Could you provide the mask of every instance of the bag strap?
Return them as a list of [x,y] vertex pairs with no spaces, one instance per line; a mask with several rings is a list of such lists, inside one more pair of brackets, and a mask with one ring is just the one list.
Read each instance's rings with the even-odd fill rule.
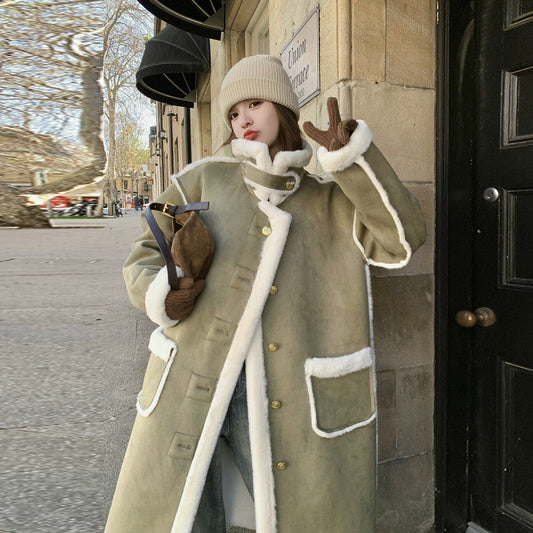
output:
[[165,215],[170,217],[175,221],[175,215],[191,211],[209,210],[209,202],[200,202],[188,204],[184,206],[174,205],[167,203],[163,204],[161,203],[151,202],[147,207],[145,211],[146,220],[160,249],[166,264],[169,284],[172,290],[178,290],[178,278],[175,263],[171,253],[171,250],[163,233],[159,227],[152,212],[153,210],[162,212]]

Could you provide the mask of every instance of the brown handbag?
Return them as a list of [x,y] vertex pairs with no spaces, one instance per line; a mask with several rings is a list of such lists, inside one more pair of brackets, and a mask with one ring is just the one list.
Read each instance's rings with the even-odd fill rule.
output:
[[[178,278],[176,270],[176,264],[183,270],[185,277],[195,280],[201,280],[205,279],[213,257],[214,249],[214,242],[207,227],[199,216],[198,211],[209,209],[209,202],[201,202],[189,204],[183,206],[151,202],[146,209],[146,219],[163,256],[167,268],[169,284],[172,290],[178,290]],[[173,219],[174,236],[170,247],[156,221],[152,211],[159,211]]]

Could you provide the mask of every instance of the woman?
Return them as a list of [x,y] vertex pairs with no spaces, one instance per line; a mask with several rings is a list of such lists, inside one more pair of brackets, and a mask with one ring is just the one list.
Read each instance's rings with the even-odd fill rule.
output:
[[[424,222],[418,205],[371,141],[371,133],[364,121],[340,121],[336,100],[329,99],[330,127],[326,132],[305,123],[305,132],[323,145],[316,156],[331,179],[323,180],[304,171],[313,153],[298,131],[298,100],[278,58],[254,55],[239,62],[226,74],[219,96],[223,116],[234,138],[222,154],[188,165],[157,201],[178,204],[211,201],[210,209],[200,213],[214,240],[215,251],[206,280],[182,277],[178,291],[170,291],[163,259],[146,223],[123,269],[131,301],[160,326],[150,338],[150,358],[138,404],[138,414],[129,443],[107,525],[107,532],[175,532],[222,533],[225,529],[221,499],[217,444],[221,433],[228,441],[254,501],[257,532],[293,533],[297,531],[348,533],[374,531],[376,402],[368,264],[394,269],[404,266],[425,237]],[[172,235],[170,218],[158,219],[169,241]],[[211,254],[206,250],[202,260],[207,264]]]

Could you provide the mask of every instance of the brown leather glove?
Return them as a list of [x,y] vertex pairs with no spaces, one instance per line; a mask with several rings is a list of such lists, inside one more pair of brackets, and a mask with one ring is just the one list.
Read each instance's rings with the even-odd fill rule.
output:
[[176,221],[183,227],[175,233],[171,247],[171,253],[176,264],[182,268],[186,278],[191,278],[194,280],[205,279],[213,257],[214,247],[214,243],[211,234],[196,211],[191,211],[176,215]]
[[165,309],[167,316],[173,320],[183,320],[189,316],[193,310],[196,298],[205,288],[206,284],[205,280],[199,280],[195,281],[191,278],[187,277],[183,277],[178,280],[178,290],[170,290],[165,300]]
[[306,134],[312,139],[324,147],[329,151],[333,151],[341,148],[347,144],[353,131],[357,128],[357,121],[353,119],[342,121],[340,116],[337,99],[331,96],[327,100],[327,107],[329,119],[329,126],[328,130],[318,130],[312,123],[308,121],[303,124],[303,128]]

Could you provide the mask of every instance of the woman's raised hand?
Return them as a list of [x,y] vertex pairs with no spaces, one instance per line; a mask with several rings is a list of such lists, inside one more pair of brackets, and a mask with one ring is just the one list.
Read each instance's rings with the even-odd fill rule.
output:
[[309,120],[303,124],[304,132],[312,139],[324,147],[329,151],[333,151],[343,147],[347,144],[353,131],[357,128],[357,121],[353,119],[341,121],[337,99],[334,97],[327,98],[327,107],[329,119],[329,126],[328,130],[318,130]]

